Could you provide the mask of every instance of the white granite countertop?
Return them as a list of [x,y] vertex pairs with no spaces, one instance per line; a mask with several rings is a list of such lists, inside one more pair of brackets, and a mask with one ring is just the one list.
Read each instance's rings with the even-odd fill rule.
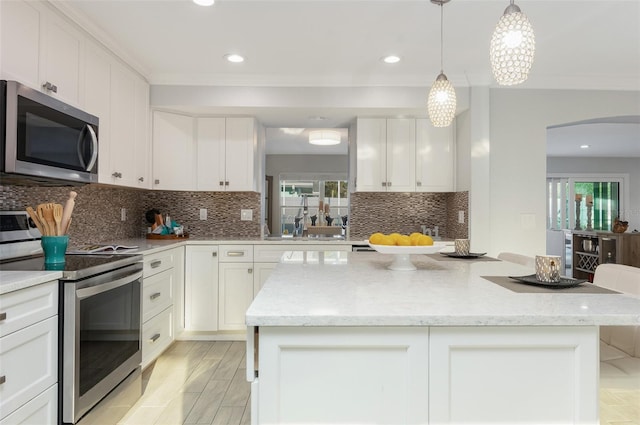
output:
[[438,261],[423,255],[410,256],[418,271],[392,271],[385,268],[392,260],[391,256],[375,253],[306,253],[296,252],[284,257],[284,262],[276,267],[246,313],[246,324],[252,326],[501,326],[574,325],[640,325],[640,299],[620,294],[563,293],[556,292],[534,293],[517,293],[486,280],[480,276],[520,276],[530,274],[534,271],[517,264],[500,261]]
[[0,295],[48,282],[54,280],[59,280],[62,276],[62,272],[58,271],[12,271],[0,270]]

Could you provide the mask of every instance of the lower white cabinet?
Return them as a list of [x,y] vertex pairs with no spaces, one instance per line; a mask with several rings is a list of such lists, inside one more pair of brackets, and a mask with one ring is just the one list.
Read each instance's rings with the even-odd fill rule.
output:
[[0,355],[0,419],[2,424],[27,423],[56,423],[54,422],[31,422],[30,418],[57,417],[57,402],[51,402],[50,390],[57,394],[55,389],[58,381],[58,317],[57,313],[58,281],[52,281],[47,283],[4,294],[0,297]]
[[218,331],[218,245],[195,245],[186,247],[185,258],[185,270],[184,301],[185,319],[184,327],[186,331]]
[[254,298],[262,288],[265,282],[270,275],[274,268],[276,267],[277,263],[254,263],[254,270],[253,274],[254,278],[254,288],[253,286]]
[[242,331],[246,330],[245,319],[245,314],[254,297],[253,252],[253,245],[220,245],[219,268],[219,293],[218,330],[237,330]]
[[58,386],[59,385],[55,384],[24,405],[13,412],[0,421],[0,425],[25,425],[56,424],[57,420]]
[[142,298],[142,367],[144,368],[156,359],[172,342],[175,338],[175,329],[178,327],[175,322],[175,308],[181,298],[176,294],[182,287],[183,274],[184,248],[180,247],[151,254],[144,256]]

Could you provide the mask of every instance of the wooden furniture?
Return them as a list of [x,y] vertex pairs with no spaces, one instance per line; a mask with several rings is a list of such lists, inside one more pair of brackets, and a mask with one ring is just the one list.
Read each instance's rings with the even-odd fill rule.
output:
[[[592,282],[597,265],[609,262],[637,267],[640,267],[640,233],[625,233],[577,231],[573,233],[573,244],[572,257],[573,277],[578,278],[587,279]],[[584,249],[590,242],[592,250]]]

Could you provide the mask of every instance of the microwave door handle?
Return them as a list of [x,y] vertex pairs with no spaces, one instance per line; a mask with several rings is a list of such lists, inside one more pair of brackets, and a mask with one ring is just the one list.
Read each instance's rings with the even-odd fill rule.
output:
[[[84,170],[88,171],[92,169],[96,161],[98,152],[98,148],[97,137],[93,129],[89,124],[85,124],[78,137],[77,144],[77,152],[80,163]],[[88,132],[91,138],[92,144],[92,151],[91,158],[88,165],[85,162],[83,154],[83,143],[85,139],[85,132]]]

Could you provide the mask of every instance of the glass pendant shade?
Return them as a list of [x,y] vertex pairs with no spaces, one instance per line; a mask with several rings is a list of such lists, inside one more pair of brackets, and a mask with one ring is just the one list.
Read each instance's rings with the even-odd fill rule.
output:
[[428,111],[430,119],[434,127],[446,127],[450,125],[455,117],[456,107],[456,92],[444,73],[440,73],[433,84],[429,93],[428,100]]
[[314,130],[309,132],[309,144],[328,146],[326,145],[338,145],[341,141],[341,137],[339,131],[327,130]]
[[534,59],[535,47],[535,38],[533,28],[527,17],[521,11],[519,7],[512,3],[507,8],[498,23],[491,39],[490,52],[490,58],[494,76],[499,85],[513,85],[523,83],[527,78]]

